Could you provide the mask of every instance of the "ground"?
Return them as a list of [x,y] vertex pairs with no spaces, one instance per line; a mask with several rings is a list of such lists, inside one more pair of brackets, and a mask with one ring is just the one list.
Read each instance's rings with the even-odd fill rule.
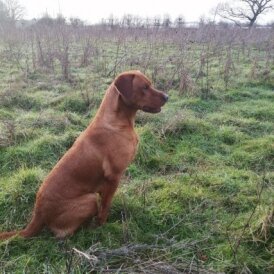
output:
[[[274,62],[270,66],[270,76],[264,81],[260,73],[260,60],[255,64],[244,54],[239,57],[236,72],[225,75],[215,57],[209,59],[209,71],[207,61],[201,61],[185,78],[186,89],[176,77],[170,83],[169,78],[175,68],[174,62],[167,65],[166,73],[160,70],[155,74],[152,68],[145,68],[136,61],[134,68],[145,71],[159,89],[167,89],[170,99],[159,114],[137,113],[136,130],[140,137],[140,143],[136,159],[128,168],[116,193],[107,223],[99,228],[83,227],[73,236],[61,242],[55,239],[50,232],[44,231],[37,237],[25,240],[18,237],[0,243],[0,269],[2,273],[82,273],[86,271],[103,272],[107,270],[120,273],[139,271],[146,273],[188,272],[195,273],[225,272],[230,273],[271,273],[273,269],[273,238],[274,122]],[[43,179],[93,117],[108,86],[119,71],[133,68],[129,60],[120,65],[118,56],[141,45],[134,45],[130,49],[119,46],[107,49],[108,66],[99,58],[84,67],[71,63],[69,79],[65,79],[57,64],[55,73],[36,68],[26,74],[18,64],[10,59],[1,58],[0,80],[0,231],[22,229],[30,218],[37,190]],[[164,60],[175,57],[177,48],[169,48],[164,51],[154,50],[152,59],[160,56]],[[195,43],[190,51],[199,59],[204,48]],[[263,52],[254,50],[254,56],[262,56]],[[212,48],[205,48],[205,52],[211,52]],[[104,57],[105,50],[98,52]],[[148,54],[145,46],[143,54]]]

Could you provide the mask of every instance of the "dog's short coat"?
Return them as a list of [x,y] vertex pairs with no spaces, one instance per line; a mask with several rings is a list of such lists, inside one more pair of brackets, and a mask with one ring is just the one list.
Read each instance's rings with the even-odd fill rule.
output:
[[138,71],[129,71],[121,74],[115,79],[108,89],[97,113],[93,120],[87,128],[77,139],[73,145],[60,160],[45,179],[37,193],[32,219],[25,229],[18,231],[4,232],[0,234],[0,239],[5,239],[17,234],[23,237],[31,237],[35,235],[46,225],[57,237],[61,238],[74,233],[79,226],[91,217],[97,216],[98,224],[102,225],[106,220],[113,196],[118,186],[121,176],[135,155],[138,142],[138,138],[134,130],[134,122],[137,109],[152,113],[158,113],[169,98],[166,94],[155,89],[147,77]]

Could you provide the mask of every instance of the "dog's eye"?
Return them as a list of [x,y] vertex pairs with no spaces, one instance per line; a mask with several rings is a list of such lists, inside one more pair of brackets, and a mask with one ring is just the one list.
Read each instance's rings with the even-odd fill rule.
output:
[[146,90],[150,87],[147,85],[146,85],[142,88],[145,90]]

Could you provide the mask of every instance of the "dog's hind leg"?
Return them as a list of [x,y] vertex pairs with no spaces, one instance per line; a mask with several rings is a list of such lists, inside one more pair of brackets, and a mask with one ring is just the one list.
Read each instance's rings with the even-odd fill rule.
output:
[[58,216],[48,224],[47,224],[50,229],[55,235],[58,238],[63,238],[67,236],[72,235],[80,226],[82,224],[89,218],[96,216],[98,212],[98,194],[90,193],[70,200],[67,200],[65,205],[60,205],[64,207],[64,208]]

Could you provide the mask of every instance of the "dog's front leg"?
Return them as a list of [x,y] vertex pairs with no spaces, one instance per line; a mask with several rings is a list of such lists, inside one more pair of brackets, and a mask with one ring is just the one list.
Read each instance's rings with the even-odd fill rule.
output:
[[99,225],[103,225],[106,222],[109,210],[111,205],[112,199],[117,188],[119,183],[119,179],[114,179],[116,180],[107,180],[104,185],[100,190],[101,200],[101,204],[98,215],[97,220],[98,218],[98,223]]

